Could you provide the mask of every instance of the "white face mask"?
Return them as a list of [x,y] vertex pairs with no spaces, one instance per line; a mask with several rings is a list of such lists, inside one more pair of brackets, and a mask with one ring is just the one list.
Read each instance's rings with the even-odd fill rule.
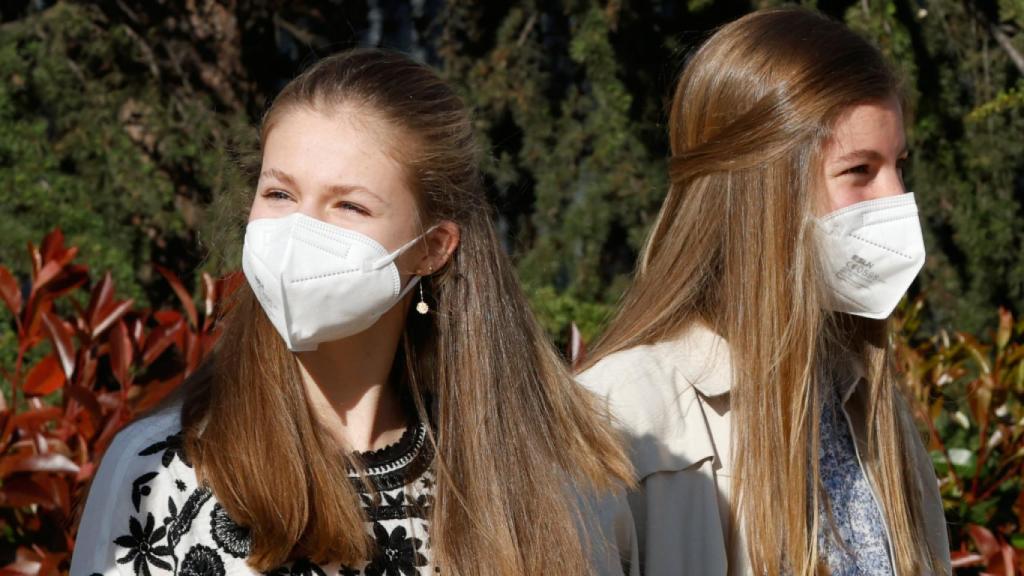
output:
[[321,343],[348,337],[369,328],[415,286],[420,277],[413,277],[403,289],[400,274],[394,261],[424,235],[419,236],[391,253],[370,237],[297,213],[284,217],[253,220],[247,225],[242,260],[244,274],[269,318],[291,351],[313,351]]
[[818,244],[822,254],[825,272],[834,297],[830,309],[872,319],[888,318],[924,264],[925,250],[915,199],[911,192],[900,195],[861,202],[836,211],[816,220]]

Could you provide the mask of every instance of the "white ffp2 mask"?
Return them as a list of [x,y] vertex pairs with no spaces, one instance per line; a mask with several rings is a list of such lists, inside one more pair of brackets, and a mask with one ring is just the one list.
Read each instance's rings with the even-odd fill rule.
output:
[[403,289],[400,274],[394,261],[420,239],[421,235],[390,253],[376,241],[366,235],[330,224],[299,213],[284,217],[252,220],[247,226],[242,255],[243,271],[265,312],[291,351],[313,351],[321,343],[348,337],[369,328],[415,286],[420,277],[413,277]]
[[833,296],[832,310],[873,319],[884,319],[890,315],[921,269],[925,260],[925,250],[916,202],[912,192],[899,195],[862,202],[838,210],[818,219],[815,226],[819,248],[823,257],[824,271]]

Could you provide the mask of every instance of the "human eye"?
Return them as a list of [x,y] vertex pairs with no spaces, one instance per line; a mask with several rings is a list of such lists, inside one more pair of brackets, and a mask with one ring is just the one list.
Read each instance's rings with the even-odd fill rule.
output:
[[269,189],[264,191],[262,195],[265,199],[273,201],[289,201],[293,199],[291,195],[287,192],[279,189]]
[[343,201],[339,203],[338,207],[346,211],[355,213],[364,216],[369,216],[370,212],[364,207],[358,204],[348,201]]

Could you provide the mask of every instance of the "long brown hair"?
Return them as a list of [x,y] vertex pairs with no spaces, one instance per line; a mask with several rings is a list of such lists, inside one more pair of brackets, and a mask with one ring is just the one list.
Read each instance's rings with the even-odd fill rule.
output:
[[816,534],[823,519],[817,512],[823,498],[817,461],[821,383],[831,381],[841,360],[859,357],[867,368],[869,440],[864,460],[878,494],[891,535],[891,546],[899,573],[913,575],[938,566],[924,536],[918,480],[907,453],[916,427],[900,396],[885,324],[826,312],[827,294],[811,229],[815,208],[822,202],[821,153],[837,117],[852,106],[900,96],[898,79],[877,49],[839,23],[802,8],[758,11],[722,27],[694,54],[678,81],[670,113],[670,188],[643,251],[633,285],[586,366],[620,350],[673,338],[699,323],[727,340],[733,357],[733,383],[729,399],[732,416],[733,514],[742,519],[746,548],[754,574],[815,574],[821,565]]
[[[587,574],[587,554],[576,526],[580,512],[570,491],[572,483],[601,490],[630,480],[629,464],[595,400],[576,385],[533,317],[497,237],[478,168],[479,156],[469,113],[460,98],[432,70],[397,53],[355,49],[321,60],[286,86],[265,115],[261,136],[264,141],[278,119],[296,109],[311,109],[330,114],[357,109],[383,121],[392,134],[395,156],[405,165],[425,223],[449,220],[459,225],[461,243],[445,267],[424,280],[434,311],[426,317],[410,314],[392,374],[411,394],[420,418],[434,424],[437,480],[430,532],[434,564],[453,575]],[[369,558],[370,548],[355,490],[345,478],[349,463],[315,418],[295,360],[263,312],[248,285],[242,286],[208,370],[190,383],[182,409],[186,449],[201,479],[209,484],[232,519],[251,530],[250,566],[264,571],[296,556],[352,564]]]

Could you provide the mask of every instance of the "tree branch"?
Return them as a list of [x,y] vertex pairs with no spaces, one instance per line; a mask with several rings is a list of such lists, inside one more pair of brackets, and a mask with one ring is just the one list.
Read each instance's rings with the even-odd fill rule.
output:
[[1024,76],[1024,56],[1014,45],[1012,40],[1000,27],[998,23],[990,21],[986,14],[977,8],[971,0],[964,1],[966,11],[982,25],[986,28],[989,33],[1011,60],[1022,76]]
[[1002,31],[999,26],[990,22],[986,22],[987,26],[991,35],[1000,46],[1014,64],[1022,76],[1024,76],[1024,56],[1014,45],[1011,38]]

